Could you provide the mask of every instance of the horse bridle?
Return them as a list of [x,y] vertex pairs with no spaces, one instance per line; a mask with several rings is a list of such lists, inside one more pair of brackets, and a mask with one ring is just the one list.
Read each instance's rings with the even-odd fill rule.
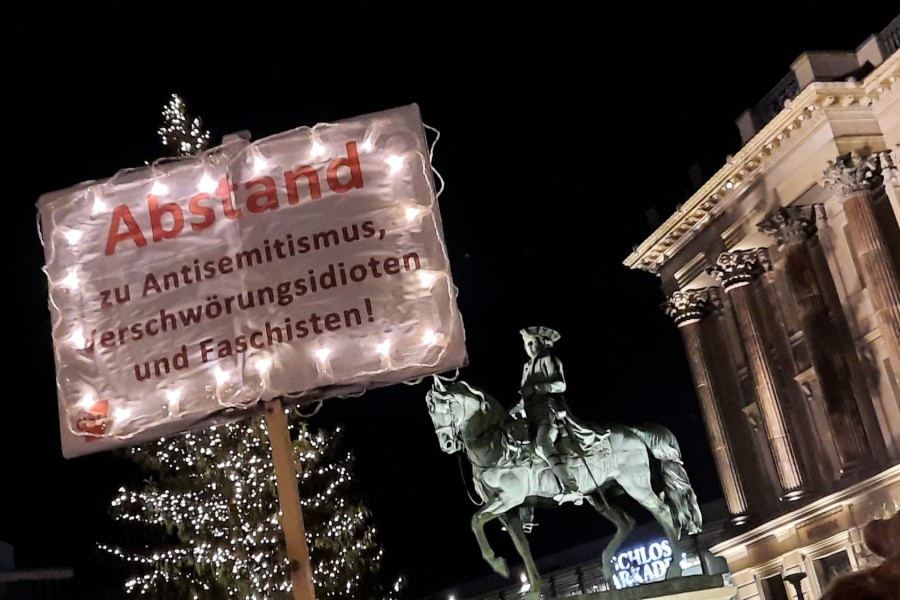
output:
[[448,405],[448,409],[447,413],[450,418],[450,424],[446,426],[436,428],[436,432],[439,432],[443,430],[450,429],[452,439],[462,442],[462,434],[451,406],[454,401],[462,405],[463,411],[463,420],[466,416],[466,410],[464,402],[454,399],[454,395],[447,392],[443,392],[439,391],[438,393],[447,394],[447,400],[440,400]]

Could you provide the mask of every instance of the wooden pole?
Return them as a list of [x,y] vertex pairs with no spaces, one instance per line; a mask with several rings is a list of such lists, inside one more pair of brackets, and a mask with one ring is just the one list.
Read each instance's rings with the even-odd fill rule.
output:
[[293,586],[293,595],[295,600],[316,600],[312,579],[312,571],[306,539],[295,464],[286,415],[280,398],[266,402],[265,415],[275,471],[278,495],[282,514],[282,527],[284,531],[291,579]]

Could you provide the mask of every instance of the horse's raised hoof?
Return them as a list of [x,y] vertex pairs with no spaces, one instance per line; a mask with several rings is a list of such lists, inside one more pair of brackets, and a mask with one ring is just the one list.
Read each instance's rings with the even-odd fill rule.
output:
[[491,559],[487,559],[487,561],[493,570],[499,575],[503,577],[508,579],[510,575],[509,570],[507,563],[505,559],[501,557],[495,557]]

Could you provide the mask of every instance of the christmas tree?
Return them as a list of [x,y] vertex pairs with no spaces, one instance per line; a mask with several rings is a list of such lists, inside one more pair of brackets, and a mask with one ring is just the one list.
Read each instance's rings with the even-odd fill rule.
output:
[[[261,416],[146,444],[128,450],[130,457],[148,474],[138,490],[121,489],[111,505],[112,516],[139,542],[126,546],[99,545],[140,572],[124,584],[129,595],[178,600],[213,600],[239,598],[243,600],[292,600],[284,537],[281,527],[277,491],[265,420]],[[352,455],[341,450],[339,432],[311,431],[297,418],[290,424],[298,476],[317,599],[391,600],[398,597],[402,583],[399,579],[385,589],[379,576],[380,551],[367,507],[352,498]],[[175,93],[163,110],[164,125],[159,131],[163,145],[175,154],[188,155],[204,150],[211,138],[198,117],[190,121],[182,98]]]
[[168,102],[163,108],[163,124],[158,130],[162,143],[170,153],[180,156],[186,156],[198,153],[208,146],[210,139],[210,132],[204,129],[202,121],[199,117],[193,119],[189,116],[183,99],[177,94],[172,94]]
[[[147,444],[130,450],[131,457],[150,475],[138,490],[121,489],[110,510],[117,521],[143,531],[141,537],[153,541],[141,549],[105,546],[100,547],[133,565],[141,573],[125,583],[128,594],[155,598],[212,600],[236,598],[266,600],[291,600],[284,540],[279,521],[279,508],[265,422],[260,416],[248,421],[229,424]],[[385,590],[378,573],[381,554],[366,506],[350,497],[352,455],[340,452],[339,437],[293,422],[294,454],[298,467],[300,487],[317,598],[356,599],[395,599],[402,585],[399,580]]]

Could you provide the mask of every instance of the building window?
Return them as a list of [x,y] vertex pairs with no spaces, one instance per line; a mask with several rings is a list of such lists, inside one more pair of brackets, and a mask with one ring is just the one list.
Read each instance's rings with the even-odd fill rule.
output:
[[765,600],[790,600],[783,580],[781,575],[776,575],[761,580],[763,596]]
[[851,571],[852,567],[847,553],[844,549],[836,553],[814,560],[814,566],[816,575],[821,588],[825,589],[832,580],[844,573]]

